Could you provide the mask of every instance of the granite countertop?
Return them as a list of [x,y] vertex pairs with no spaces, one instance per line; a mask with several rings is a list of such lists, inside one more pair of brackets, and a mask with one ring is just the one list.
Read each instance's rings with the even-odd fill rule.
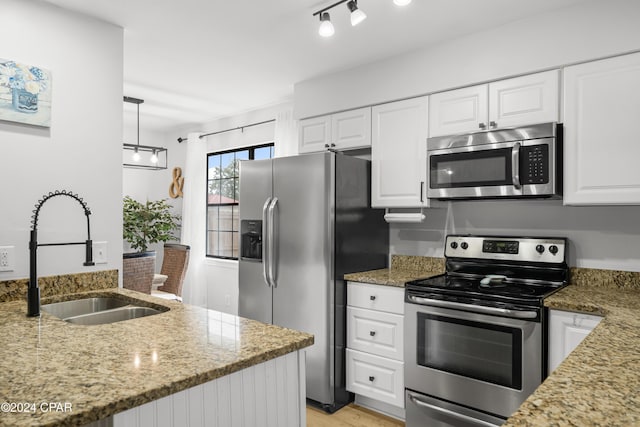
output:
[[428,257],[400,255],[392,255],[390,268],[380,269],[362,272],[352,273],[343,275],[345,280],[390,286],[404,287],[406,282],[418,279],[432,276],[444,273],[444,259]]
[[552,309],[583,312],[604,316],[603,320],[505,423],[506,427],[524,426],[535,427],[562,426],[640,426],[640,286],[639,273],[601,271],[603,275],[598,274],[598,270],[580,269],[572,272],[572,281],[585,282],[568,286],[545,300],[545,305]]
[[[27,318],[25,300],[0,303],[0,322],[3,334],[0,338],[0,402],[36,403],[36,412],[18,413],[0,411],[0,425],[25,426],[47,426],[82,425],[277,357],[314,344],[312,335],[173,301],[162,300],[136,292],[118,288],[81,293],[87,296],[97,296],[116,293],[121,297],[142,300],[143,305],[170,308],[166,312],[148,317],[96,326],[72,325],[44,312],[40,318]],[[71,405],[71,412],[42,411],[39,406],[42,402],[53,402]],[[43,299],[43,303],[77,298],[64,295]]]

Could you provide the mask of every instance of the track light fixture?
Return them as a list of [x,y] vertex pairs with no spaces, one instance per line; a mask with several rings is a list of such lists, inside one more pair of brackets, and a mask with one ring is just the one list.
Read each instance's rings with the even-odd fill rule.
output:
[[[352,27],[357,25],[367,18],[367,16],[358,6],[358,0],[340,0],[314,13],[313,16],[318,15],[320,20],[320,26],[318,30],[319,35],[323,37],[331,37],[335,32],[334,26],[331,22],[328,11],[341,4],[347,3],[347,7],[350,12],[350,19]],[[413,0],[392,0],[398,6],[406,6]]]
[[350,19],[352,27],[357,25],[366,19],[366,15],[363,11],[358,8],[357,4],[357,0],[351,0],[347,2],[347,6],[351,14]]
[[319,29],[319,35],[323,37],[328,37],[332,36],[335,32],[334,27],[330,20],[330,16],[328,12],[324,12],[320,14],[320,19],[321,23]]

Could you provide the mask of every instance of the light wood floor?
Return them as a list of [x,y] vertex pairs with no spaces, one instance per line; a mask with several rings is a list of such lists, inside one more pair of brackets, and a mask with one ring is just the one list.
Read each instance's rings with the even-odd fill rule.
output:
[[391,418],[351,403],[332,414],[328,414],[318,409],[307,406],[307,427],[405,427],[404,422]]

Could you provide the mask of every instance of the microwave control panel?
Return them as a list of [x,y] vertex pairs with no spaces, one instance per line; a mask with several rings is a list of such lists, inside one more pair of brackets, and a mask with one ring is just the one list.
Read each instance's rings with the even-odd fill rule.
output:
[[522,147],[520,152],[521,166],[521,175],[520,179],[522,184],[545,184],[549,182],[549,145],[545,144],[538,145],[526,146]]

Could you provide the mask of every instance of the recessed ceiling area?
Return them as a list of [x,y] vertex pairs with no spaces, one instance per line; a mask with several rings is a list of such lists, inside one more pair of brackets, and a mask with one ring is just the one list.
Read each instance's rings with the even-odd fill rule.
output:
[[[146,100],[140,110],[141,126],[159,132],[207,122],[292,99],[294,84],[317,76],[355,67],[535,15],[587,1],[578,0],[415,0],[405,7],[397,7],[392,0],[359,0],[358,5],[367,15],[367,20],[354,27],[350,25],[347,4],[331,9],[331,19],[336,31],[332,37],[324,38],[318,35],[319,19],[313,13],[330,5],[335,1],[301,0],[250,0],[228,1],[183,0],[179,2],[166,0],[46,0],[58,6],[124,27],[124,95]],[[135,121],[135,108],[125,115],[125,123]]]

